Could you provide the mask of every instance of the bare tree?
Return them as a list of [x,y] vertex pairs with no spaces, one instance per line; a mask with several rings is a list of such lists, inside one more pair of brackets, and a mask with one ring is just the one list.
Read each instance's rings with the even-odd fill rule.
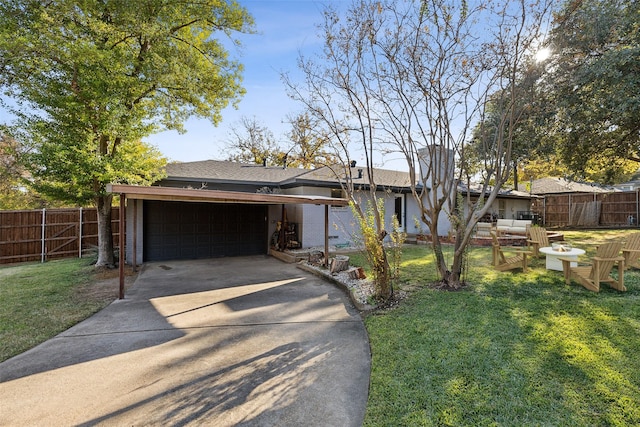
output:
[[265,126],[259,123],[255,117],[250,118],[243,116],[238,123],[231,128],[231,133],[227,143],[227,147],[231,152],[227,160],[248,163],[262,164],[267,165],[281,164],[283,155],[283,152],[276,142],[272,132]]
[[[298,88],[293,94],[331,129],[336,147],[346,159],[354,141],[358,142],[369,167],[376,149],[402,153],[407,162],[413,184],[412,193],[422,208],[421,220],[430,231],[440,277],[444,284],[455,289],[461,285],[465,251],[476,223],[487,211],[497,196],[501,186],[509,178],[514,128],[518,122],[518,82],[528,73],[534,48],[541,42],[541,32],[550,17],[550,1],[505,0],[472,5],[451,0],[389,1],[362,0],[354,3],[345,14],[327,8],[322,31],[326,42],[323,61],[299,60],[306,79],[306,92]],[[492,137],[482,142],[487,146],[482,164],[482,197],[472,201],[469,191],[461,201],[458,189],[461,182],[469,183],[471,176],[465,173],[466,146],[475,123],[482,123],[490,100],[497,108],[497,132],[478,132]],[[453,258],[449,266],[443,253],[441,239],[447,229],[455,238]],[[375,192],[375,177],[370,175],[371,189]],[[380,223],[379,230],[383,237],[384,225]]]
[[[316,121],[317,127],[330,137],[329,144],[336,156],[336,163],[329,166],[351,202],[352,209],[360,225],[366,250],[373,272],[377,295],[382,301],[393,296],[390,267],[384,245],[386,234],[382,204],[378,198],[374,167],[378,110],[371,96],[377,89],[367,78],[367,70],[370,65],[368,54],[362,50],[367,46],[369,23],[359,17],[365,5],[351,9],[349,15],[358,18],[346,25],[340,20],[338,11],[329,8],[325,10],[324,21],[319,28],[325,41],[323,56],[316,58],[299,57],[299,66],[305,76],[304,84],[294,82],[285,74],[283,79],[290,90],[290,96],[304,104],[309,115]],[[358,186],[354,182],[352,158],[356,151],[362,154],[365,160],[367,198],[364,200]]]

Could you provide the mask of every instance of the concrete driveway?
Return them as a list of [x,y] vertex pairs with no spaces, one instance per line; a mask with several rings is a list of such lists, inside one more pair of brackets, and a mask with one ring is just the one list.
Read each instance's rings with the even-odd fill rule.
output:
[[367,336],[360,317],[341,290],[317,277],[270,257],[249,257],[147,264],[124,300],[116,301],[96,315],[37,347],[0,364],[0,425],[85,425],[360,426],[363,420],[369,386],[370,356]]

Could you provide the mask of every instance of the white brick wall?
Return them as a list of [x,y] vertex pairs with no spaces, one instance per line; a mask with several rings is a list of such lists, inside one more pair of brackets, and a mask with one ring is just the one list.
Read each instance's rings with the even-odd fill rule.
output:
[[[359,241],[360,227],[350,207],[330,207],[329,220],[329,244],[354,244]],[[324,246],[324,206],[304,205],[302,233],[302,247]],[[378,196],[384,198],[385,208],[385,214],[384,225],[388,232],[391,230],[391,222],[395,207],[396,194],[385,194],[380,192]],[[413,232],[413,218],[419,211],[410,195],[405,195],[406,199],[405,228],[408,232]],[[358,202],[366,209],[367,202],[370,198],[368,193],[364,192],[357,195]]]
[[[302,247],[324,246],[325,230],[325,206],[303,205],[303,212],[304,222],[301,228]],[[329,206],[329,245],[342,244],[346,244],[351,242],[351,235],[353,232],[353,216],[349,207],[343,208],[336,208]]]

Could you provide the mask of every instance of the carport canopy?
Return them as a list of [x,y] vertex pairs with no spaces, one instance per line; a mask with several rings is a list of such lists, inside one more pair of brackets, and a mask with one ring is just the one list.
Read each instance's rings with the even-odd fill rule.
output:
[[[108,184],[106,189],[108,193],[120,194],[120,217],[121,231],[119,235],[120,254],[125,254],[126,230],[125,205],[126,199],[193,202],[220,203],[238,203],[271,205],[284,204],[304,204],[325,205],[325,265],[328,260],[329,206],[347,206],[350,202],[346,199],[312,195],[300,195],[270,194],[229,191],[151,186],[141,186],[118,184]],[[119,295],[120,299],[124,298],[124,262],[119,262],[120,284],[120,290]]]

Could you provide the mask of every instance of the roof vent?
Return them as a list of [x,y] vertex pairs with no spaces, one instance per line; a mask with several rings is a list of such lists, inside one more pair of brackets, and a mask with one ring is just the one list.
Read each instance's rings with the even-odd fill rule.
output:
[[361,179],[363,176],[363,169],[358,169],[358,179]]

